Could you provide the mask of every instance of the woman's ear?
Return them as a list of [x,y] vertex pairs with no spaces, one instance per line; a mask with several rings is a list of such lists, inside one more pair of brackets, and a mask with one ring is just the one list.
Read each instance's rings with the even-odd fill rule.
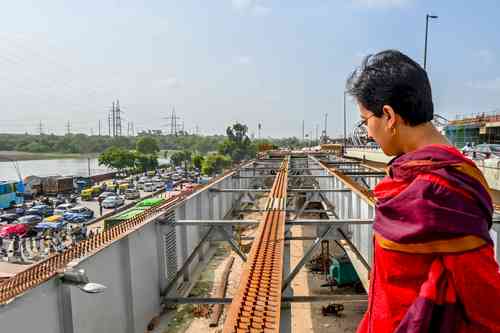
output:
[[386,119],[386,126],[388,129],[392,129],[396,127],[397,123],[396,114],[392,107],[389,105],[384,105],[382,111],[383,111],[383,115]]

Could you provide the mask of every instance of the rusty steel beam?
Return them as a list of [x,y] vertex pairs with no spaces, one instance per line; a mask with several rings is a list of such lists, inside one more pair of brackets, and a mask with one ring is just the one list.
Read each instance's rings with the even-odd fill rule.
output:
[[253,243],[241,277],[240,285],[231,304],[223,329],[223,333],[245,332],[279,332],[281,306],[284,245],[284,236],[286,211],[285,213],[287,191],[289,156],[282,163],[274,181],[271,192],[268,197],[263,222],[259,224],[256,238]]
[[311,158],[324,167],[325,171],[331,175],[336,177],[342,181],[345,185],[353,191],[360,195],[367,203],[373,207],[376,203],[376,199],[373,193],[369,190],[365,188],[358,184],[355,180],[338,169],[338,168],[330,166],[328,164],[318,160],[311,156]]

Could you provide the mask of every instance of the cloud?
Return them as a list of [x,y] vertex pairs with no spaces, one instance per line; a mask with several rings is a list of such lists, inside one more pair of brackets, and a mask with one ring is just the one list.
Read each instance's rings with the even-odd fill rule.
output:
[[232,5],[234,9],[240,12],[248,13],[252,15],[261,17],[266,16],[270,14],[272,10],[270,7],[263,5],[261,1],[257,0],[231,0]]
[[500,93],[500,77],[498,77],[493,79],[489,80],[471,81],[466,83],[466,86],[470,88],[477,89],[493,91],[499,91]]
[[411,4],[413,0],[352,0],[352,3],[357,6],[362,7],[367,7],[371,8],[382,7],[388,8],[389,7],[404,7]]
[[238,57],[237,57],[235,62],[238,64],[243,65],[247,65],[252,63],[252,58],[248,56],[240,56]]

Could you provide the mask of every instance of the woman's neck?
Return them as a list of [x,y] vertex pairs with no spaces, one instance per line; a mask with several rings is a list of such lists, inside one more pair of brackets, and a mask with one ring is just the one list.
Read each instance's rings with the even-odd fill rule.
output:
[[403,153],[406,153],[417,150],[425,146],[432,144],[439,144],[450,145],[447,139],[436,129],[432,123],[428,122],[423,124],[411,127],[412,126],[405,126],[400,133],[402,134],[400,138],[400,146]]

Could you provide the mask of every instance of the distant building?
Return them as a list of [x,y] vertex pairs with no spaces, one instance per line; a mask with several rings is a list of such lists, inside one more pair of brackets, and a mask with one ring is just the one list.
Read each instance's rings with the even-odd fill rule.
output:
[[458,147],[463,147],[467,142],[474,144],[487,143],[500,144],[500,110],[486,114],[474,115],[454,120],[450,120],[444,130],[446,136],[451,142],[453,144]]

